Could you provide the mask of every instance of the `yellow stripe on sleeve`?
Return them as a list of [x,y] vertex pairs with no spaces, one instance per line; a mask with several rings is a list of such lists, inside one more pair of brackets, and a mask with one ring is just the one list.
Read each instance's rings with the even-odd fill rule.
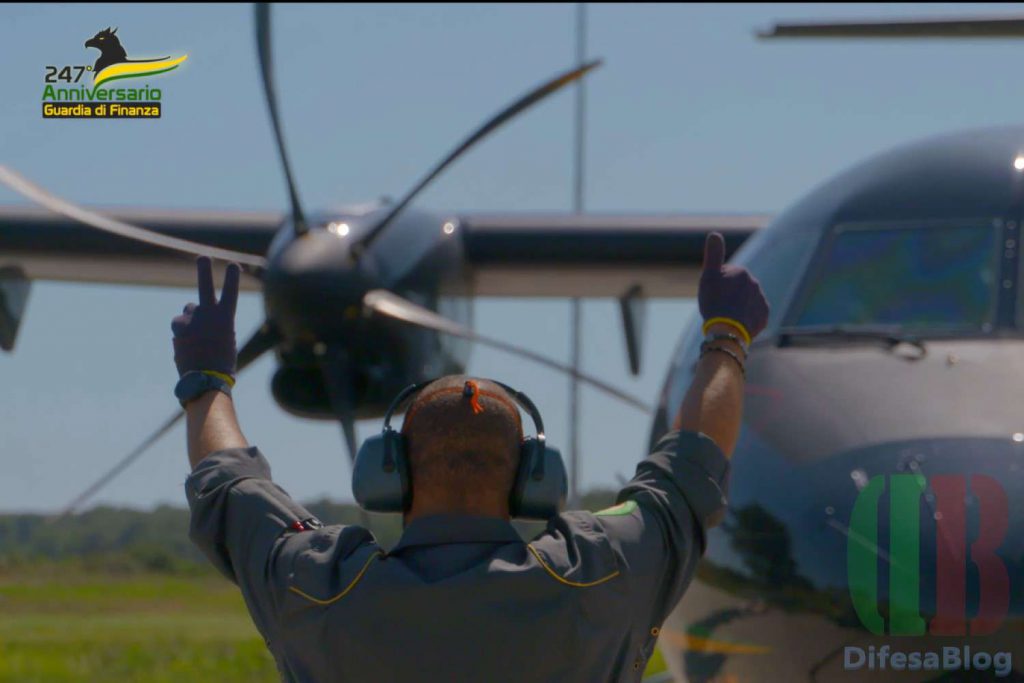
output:
[[531,544],[527,544],[528,548],[548,574],[561,583],[572,587],[583,588],[594,586],[604,583],[616,577],[621,573],[617,570],[601,579],[589,582],[574,582],[563,577],[553,570],[547,563],[536,549]]

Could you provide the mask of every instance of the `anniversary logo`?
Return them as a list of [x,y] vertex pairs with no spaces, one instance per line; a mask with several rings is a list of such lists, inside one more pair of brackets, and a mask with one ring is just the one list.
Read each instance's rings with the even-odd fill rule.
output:
[[[112,30],[107,27],[85,42],[85,48],[97,48],[101,54],[92,66],[46,66],[42,99],[42,118],[132,118],[153,119],[162,117],[162,89],[145,84],[130,88],[119,82],[125,79],[148,78],[173,71],[187,59],[188,55],[150,59],[129,59],[117,35],[117,27]],[[92,88],[88,87],[80,82],[86,72],[92,72]],[[116,88],[110,84],[119,81]]]

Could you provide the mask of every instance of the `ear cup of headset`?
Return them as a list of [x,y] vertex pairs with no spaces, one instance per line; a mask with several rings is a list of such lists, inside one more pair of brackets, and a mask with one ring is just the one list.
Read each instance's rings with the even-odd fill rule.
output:
[[372,436],[365,440],[359,449],[355,462],[352,479],[352,488],[354,497],[358,505],[365,510],[372,512],[403,512],[408,505],[410,492],[405,440],[402,434],[390,428],[386,428],[381,434]]
[[543,441],[533,437],[529,437],[523,440],[520,450],[520,461],[514,486],[510,495],[509,506],[511,517],[544,521],[558,514],[565,506],[568,490],[566,469],[560,452]]

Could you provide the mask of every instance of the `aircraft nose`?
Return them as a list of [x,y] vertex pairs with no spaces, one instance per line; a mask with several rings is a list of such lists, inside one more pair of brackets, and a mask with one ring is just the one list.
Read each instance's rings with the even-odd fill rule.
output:
[[[981,636],[1001,629],[1004,621],[1018,623],[1024,616],[1024,432],[997,438],[936,438],[875,445],[830,459],[836,486],[816,501],[807,516],[825,520],[836,556],[846,560],[836,566],[835,585],[847,589],[855,604],[859,590],[874,598],[854,606],[874,620],[882,614],[867,602],[875,602],[883,588],[891,598],[907,599],[908,622],[895,628],[927,625],[929,634],[966,629]],[[819,477],[830,466],[821,462],[820,467]]]
[[344,333],[349,325],[361,315],[363,294],[377,285],[371,273],[350,258],[347,243],[324,230],[314,230],[287,245],[274,255],[264,277],[264,295],[268,313],[288,337],[332,338]]
[[[709,531],[707,550],[694,583],[663,630],[666,658],[695,681],[733,673],[741,680],[790,681],[812,679],[826,683],[875,679],[866,671],[847,670],[844,648],[929,652],[969,645],[970,651],[990,657],[1013,650],[1018,662],[1024,655],[1020,634],[1024,631],[1024,429],[1001,436],[921,438],[877,443],[803,462],[784,459],[747,433],[746,450],[737,449],[749,467],[735,469],[730,485],[730,510],[726,522]],[[993,680],[988,678],[959,677],[948,680]]]

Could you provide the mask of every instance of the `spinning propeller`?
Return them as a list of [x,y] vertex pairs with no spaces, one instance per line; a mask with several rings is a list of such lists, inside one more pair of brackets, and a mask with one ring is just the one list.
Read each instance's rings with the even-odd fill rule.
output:
[[981,17],[861,21],[809,22],[777,23],[767,30],[758,32],[758,37],[763,39],[782,38],[1015,38],[1024,37],[1024,15],[1011,16]]
[[[271,265],[264,256],[232,251],[172,237],[102,215],[54,195],[8,168],[0,164],[0,182],[30,200],[64,216],[94,228],[192,256],[208,256],[214,259],[238,262],[249,275],[263,279]],[[645,412],[650,412],[651,406],[603,381],[580,371],[577,367],[564,364],[519,346],[486,336],[389,291],[377,289],[363,293],[362,312],[364,316],[378,316],[486,345],[547,366]],[[432,168],[351,246],[351,255],[357,262],[404,209],[448,167],[489,134],[545,98],[579,79],[599,65],[601,61],[591,61],[559,74],[531,90],[504,108],[469,135]],[[255,34],[264,92],[290,203],[290,216],[294,239],[301,239],[311,230],[301,206],[294,176],[287,152],[279,112],[273,74],[270,6],[262,3],[255,5]],[[354,460],[356,449],[355,420],[354,361],[340,344],[327,344],[318,356],[325,383],[332,405],[343,430],[350,458]],[[140,457],[154,443],[179,422],[184,414],[180,409],[167,419],[158,429],[65,507],[60,516],[71,514]],[[241,372],[264,353],[275,348],[282,338],[269,318],[248,339],[239,350],[237,370]]]
[[294,233],[298,236],[306,233],[308,228],[298,195],[288,155],[286,149],[278,111],[276,91],[274,84],[273,71],[270,8],[269,3],[255,3],[254,11],[257,49],[264,92],[273,129],[275,140],[285,177],[291,208],[291,215]]

